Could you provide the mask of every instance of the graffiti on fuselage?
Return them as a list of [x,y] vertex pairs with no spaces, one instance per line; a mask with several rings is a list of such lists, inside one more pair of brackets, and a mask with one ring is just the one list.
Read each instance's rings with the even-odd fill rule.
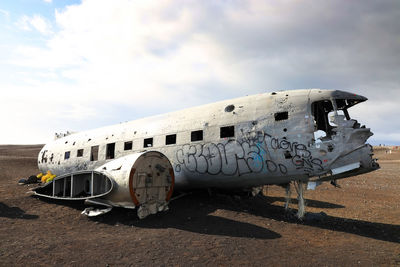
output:
[[44,150],[42,153],[40,162],[43,163],[47,163],[48,158],[47,157],[46,152],[47,154],[48,150]]
[[[176,151],[176,156],[177,163],[175,166],[175,171],[180,172],[184,169],[190,172],[202,174],[216,175],[220,174],[227,175],[240,175],[265,172],[280,174],[287,174],[289,165],[293,164],[297,170],[302,169],[307,173],[314,171],[323,171],[321,159],[313,158],[311,151],[308,150],[306,145],[295,142],[291,142],[283,138],[281,139],[273,137],[265,132],[259,132],[247,135],[239,140],[228,140],[223,143],[186,144]],[[290,157],[286,157],[278,162],[271,157],[271,150],[274,150],[275,158],[279,149],[283,152],[290,153]]]
[[310,150],[308,150],[307,146],[303,144],[300,144],[296,142],[290,142],[285,139],[271,138],[270,146],[273,150],[281,149],[289,152],[291,156],[292,162],[296,167],[296,169],[304,169],[305,172],[319,171],[323,171],[322,161],[318,158],[313,158]]
[[261,172],[264,166],[260,148],[256,145],[246,142],[240,143],[236,141],[230,140],[225,143],[212,143],[192,145],[186,144],[176,152],[176,156],[178,163],[175,167],[176,172],[181,171],[182,167],[186,168],[188,171],[203,174],[218,175],[216,174],[233,175],[237,174],[241,175],[249,173],[257,173]]

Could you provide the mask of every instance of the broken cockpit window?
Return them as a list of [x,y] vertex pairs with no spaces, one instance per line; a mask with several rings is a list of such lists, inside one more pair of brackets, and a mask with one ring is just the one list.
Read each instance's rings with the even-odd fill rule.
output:
[[335,111],[331,111],[328,115],[329,123],[332,127],[336,127],[338,126],[337,121],[335,117],[335,116],[339,116],[343,118],[343,120],[347,120],[346,116],[343,111],[344,110],[337,110],[335,114]]
[[330,123],[336,127],[352,128],[356,129],[360,128],[360,124],[355,120],[351,119],[349,114],[348,109],[349,108],[365,100],[351,99],[334,99],[337,109],[337,113],[331,112],[329,115],[329,119]]
[[359,99],[338,99],[328,100],[323,100],[312,103],[312,114],[314,118],[315,130],[314,134],[315,140],[320,139],[323,141],[331,139],[332,135],[335,135],[338,127],[341,128],[360,128],[360,124],[356,120],[352,120],[347,109],[361,102],[366,100],[361,98]]

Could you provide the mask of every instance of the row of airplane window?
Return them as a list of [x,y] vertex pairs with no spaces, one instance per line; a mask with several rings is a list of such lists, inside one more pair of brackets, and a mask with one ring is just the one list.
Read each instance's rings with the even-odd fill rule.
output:
[[[234,137],[235,133],[234,126],[226,126],[224,127],[220,127],[220,138],[225,138]],[[115,156],[115,143],[109,143],[106,147],[106,159],[113,159]],[[191,142],[199,141],[203,141],[203,130],[197,130],[191,132]],[[98,156],[99,146],[91,146],[90,161],[98,161]],[[165,140],[165,145],[171,145],[176,144],[176,134],[169,134],[171,135],[166,135]],[[150,138],[145,138],[143,142],[143,148],[153,147],[153,137]],[[133,141],[125,141],[124,144],[124,151],[132,150],[133,146]],[[84,149],[78,149],[77,152],[76,157],[83,157]],[[71,151],[66,151],[64,157],[65,160],[69,159],[71,155]]]

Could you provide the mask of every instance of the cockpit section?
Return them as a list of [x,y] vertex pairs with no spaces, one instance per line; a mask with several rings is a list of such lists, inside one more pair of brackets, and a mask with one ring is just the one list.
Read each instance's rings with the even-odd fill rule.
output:
[[310,103],[311,120],[313,135],[310,145],[314,150],[319,160],[321,160],[324,171],[318,174],[320,180],[327,180],[338,179],[375,170],[380,167],[372,157],[373,155],[372,146],[366,143],[367,139],[374,134],[369,129],[362,125],[352,117],[349,111],[351,107],[367,100],[365,97],[347,92],[339,91],[332,91],[328,92],[318,91],[312,91],[309,103]]
[[347,99],[343,98],[337,99],[332,98],[330,99],[316,101],[311,104],[311,109],[312,115],[314,119],[314,123],[315,139],[319,139],[323,141],[330,140],[336,135],[339,129],[344,128],[350,128],[354,129],[365,128],[365,126],[361,126],[357,121],[358,120],[351,119],[348,109],[353,106],[357,104],[366,100],[367,99]]

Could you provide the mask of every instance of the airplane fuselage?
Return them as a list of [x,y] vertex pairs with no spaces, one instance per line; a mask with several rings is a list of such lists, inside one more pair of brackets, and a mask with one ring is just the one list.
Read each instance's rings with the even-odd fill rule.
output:
[[[245,187],[252,187],[269,184],[284,184],[294,180],[331,180],[350,176],[375,170],[379,167],[372,158],[371,146],[365,143],[372,134],[368,128],[362,127],[349,117],[347,109],[354,105],[367,99],[361,96],[340,91],[311,89],[306,90],[282,91],[249,96],[219,102],[88,131],[76,133],[57,139],[43,147],[38,156],[38,167],[43,172],[50,171],[58,176],[84,170],[93,170],[111,161],[133,153],[152,150],[163,153],[169,160],[173,166],[175,178],[175,186],[179,188],[214,187],[234,188]],[[316,132],[321,132],[326,135],[318,139]]]

